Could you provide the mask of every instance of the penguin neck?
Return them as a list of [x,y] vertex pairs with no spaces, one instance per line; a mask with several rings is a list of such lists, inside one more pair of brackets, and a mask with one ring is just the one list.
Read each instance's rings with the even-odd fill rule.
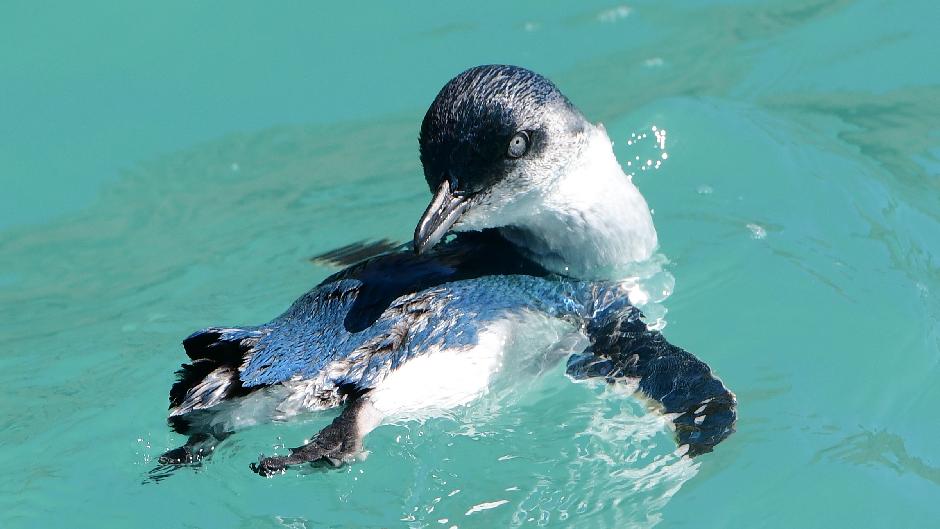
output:
[[530,257],[549,271],[581,279],[621,279],[628,275],[632,264],[650,258],[657,245],[657,237],[648,205],[629,176],[624,173],[612,150],[611,142],[602,126],[592,126],[585,134],[580,153],[556,180],[541,193],[539,203],[533,213],[500,230],[509,241],[523,249]]

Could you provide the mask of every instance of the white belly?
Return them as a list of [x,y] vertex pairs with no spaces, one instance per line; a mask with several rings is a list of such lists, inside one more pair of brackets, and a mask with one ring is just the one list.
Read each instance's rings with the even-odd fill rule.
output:
[[[445,415],[456,408],[469,404],[489,391],[498,375],[503,372],[510,382],[516,382],[522,372],[534,376],[573,352],[582,350],[585,345],[583,336],[570,324],[541,313],[522,311],[478,329],[478,343],[470,347],[428,350],[388,374],[384,380],[367,394],[371,405],[360,429],[362,436],[380,423],[422,419]],[[207,427],[231,431],[273,420],[285,420],[301,412],[322,409],[315,390],[323,381],[315,379],[299,379],[255,392],[245,397],[217,406],[213,414],[192,419],[208,421]]]
[[393,371],[369,393],[369,398],[376,411],[385,417],[385,422],[441,415],[454,408],[468,404],[487,392],[495,376],[505,364],[527,363],[542,357],[573,330],[570,325],[542,314],[523,312],[488,325],[478,331],[478,343],[471,347],[430,350]]

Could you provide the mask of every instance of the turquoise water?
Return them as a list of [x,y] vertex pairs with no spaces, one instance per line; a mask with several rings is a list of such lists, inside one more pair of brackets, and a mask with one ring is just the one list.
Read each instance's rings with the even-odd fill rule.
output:
[[[940,61],[935,26],[940,14],[935,2],[782,0],[774,2],[581,3],[569,6],[522,3],[491,4],[477,11],[439,4],[263,7],[246,3],[121,4],[6,2],[0,8],[0,336],[5,347],[0,357],[0,465],[0,527],[634,527],[925,527],[940,524],[940,415]],[[414,140],[424,110],[444,81],[467,66],[495,62],[520,64],[549,75],[590,118],[603,122],[651,206],[675,289],[665,302],[668,338],[704,358],[739,396],[739,431],[713,453],[691,462],[677,459],[663,420],[615,388],[568,382],[559,366],[525,366],[499,379],[491,395],[449,417],[383,427],[369,435],[367,460],[334,472],[302,471],[264,481],[248,471],[247,463],[309,437],[333,417],[329,413],[253,428],[227,441],[201,471],[180,473],[156,485],[140,483],[160,453],[182,441],[165,426],[166,394],[182,356],[180,338],[205,325],[266,322],[332,270],[308,262],[310,256],[362,238],[408,239],[428,197]],[[646,170],[636,167],[656,155],[654,127],[666,131],[666,159]]]

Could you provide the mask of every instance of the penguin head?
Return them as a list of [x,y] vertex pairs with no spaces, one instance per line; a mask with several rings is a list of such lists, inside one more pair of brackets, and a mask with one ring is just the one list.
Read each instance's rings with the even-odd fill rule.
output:
[[420,155],[425,178],[434,197],[415,229],[414,248],[419,254],[433,247],[450,231],[465,231],[505,227],[538,206],[538,202],[578,156],[584,132],[592,126],[551,81],[532,71],[517,66],[487,65],[466,70],[448,82],[440,91],[424,117],[419,137]]

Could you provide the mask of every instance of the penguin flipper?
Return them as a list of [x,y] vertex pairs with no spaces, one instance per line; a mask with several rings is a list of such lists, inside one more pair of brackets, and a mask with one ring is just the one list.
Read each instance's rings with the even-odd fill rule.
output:
[[625,378],[639,380],[639,392],[661,404],[665,414],[676,414],[673,420],[678,445],[688,445],[688,455],[692,457],[708,452],[734,432],[737,415],[735,395],[713,374],[709,366],[685,350],[668,342],[661,333],[647,329],[637,308],[629,306],[612,314],[604,314],[588,323],[587,332],[591,345],[582,353],[573,355],[568,362],[567,373],[575,379],[603,377],[610,382]]
[[389,239],[381,239],[373,241],[363,240],[311,257],[309,260],[315,264],[330,267],[342,267],[354,265],[364,260],[402,248],[403,244]]

